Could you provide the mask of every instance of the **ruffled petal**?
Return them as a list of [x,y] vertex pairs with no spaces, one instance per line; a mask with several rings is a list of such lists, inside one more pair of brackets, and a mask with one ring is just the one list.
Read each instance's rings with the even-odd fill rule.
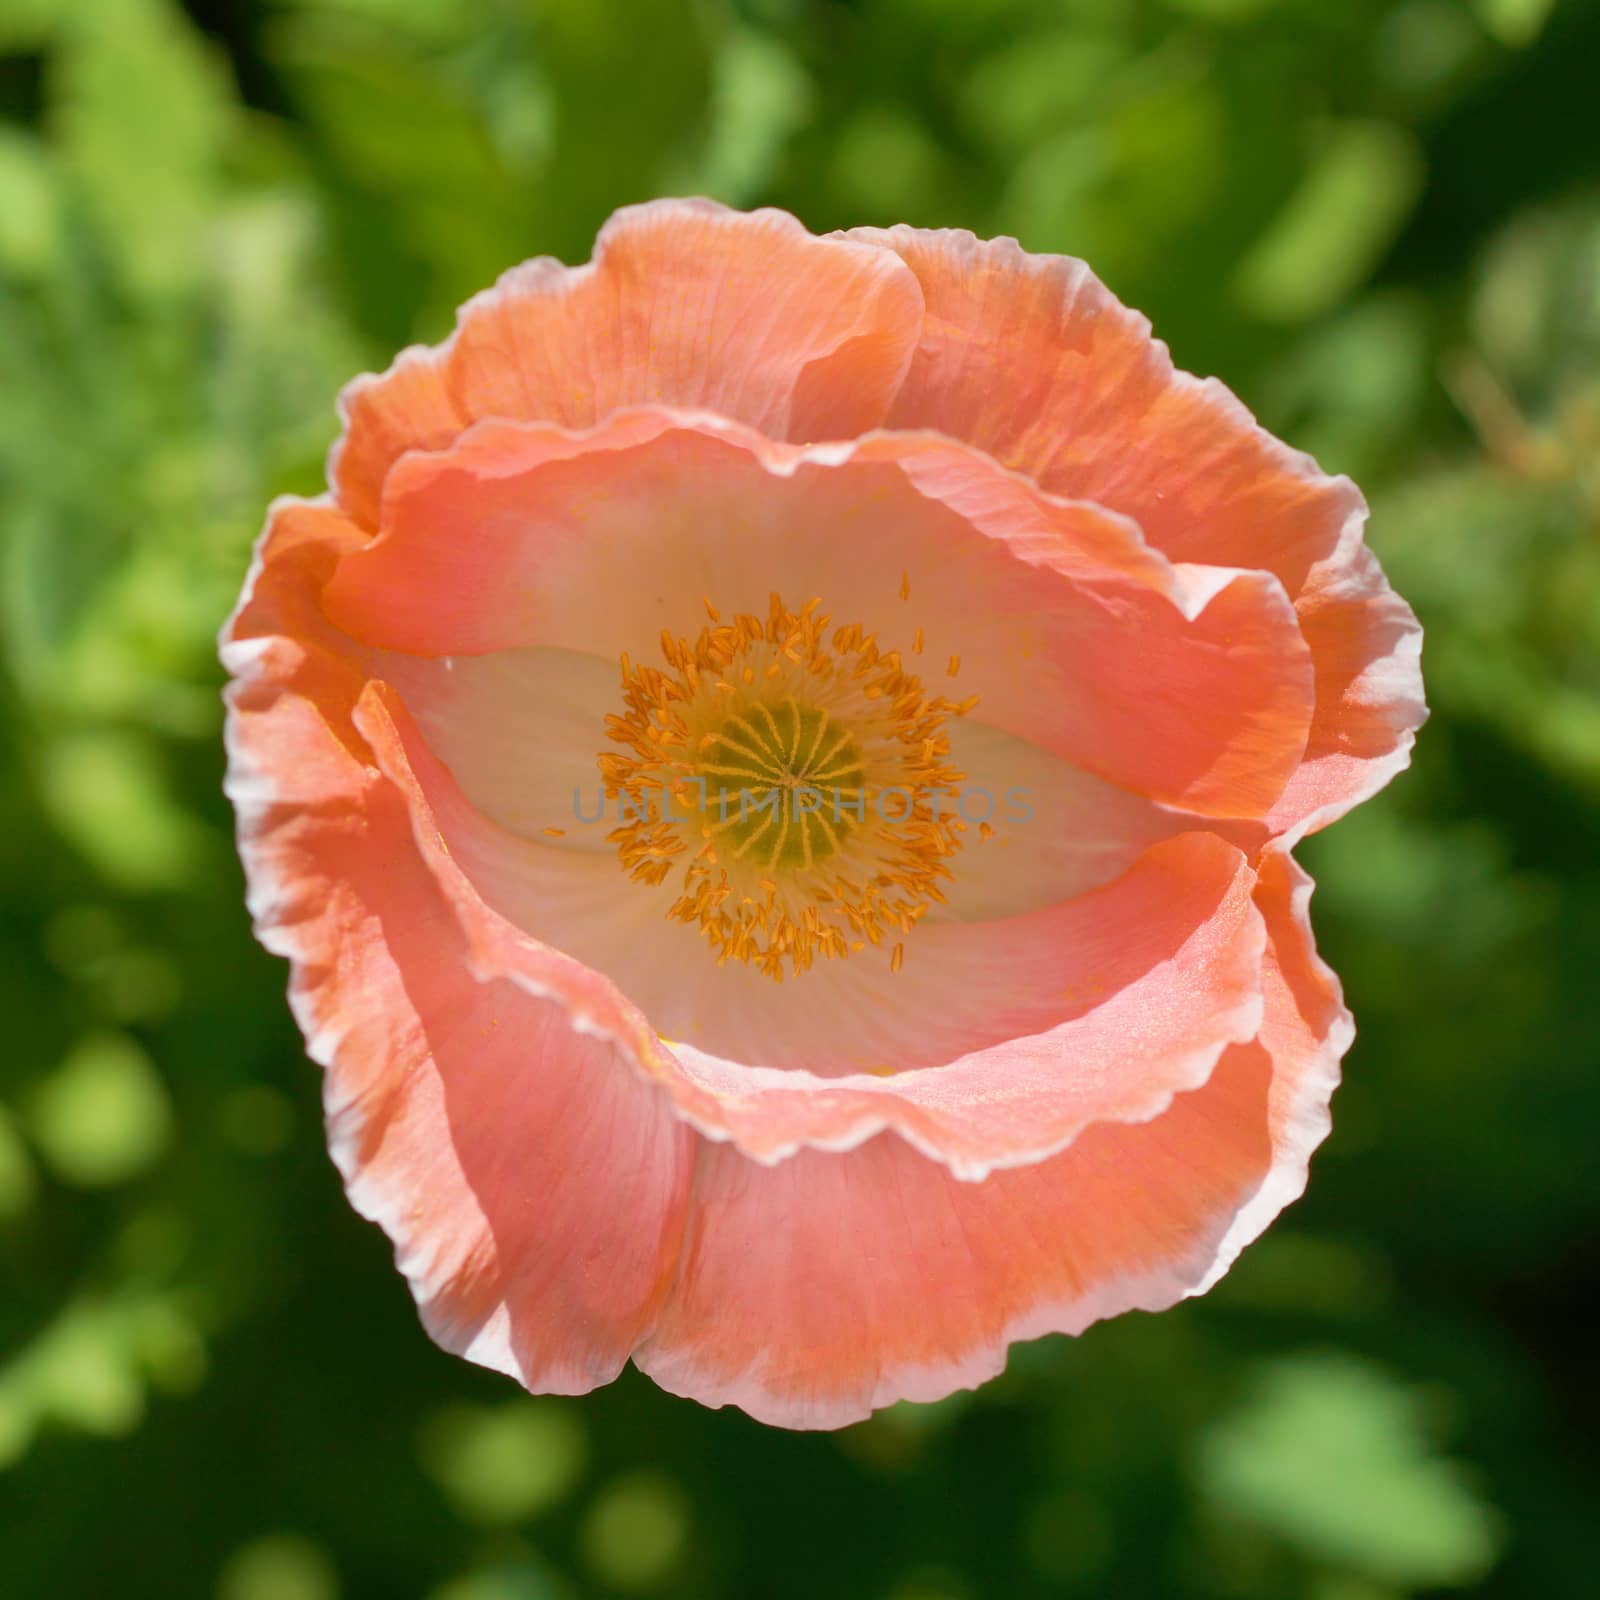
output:
[[338,552],[362,536],[332,507],[286,502],[275,507],[245,602],[224,633],[223,658],[238,678],[230,690],[228,792],[238,810],[240,843],[259,937],[291,962],[291,1001],[313,1057],[324,1066],[330,1145],[356,1209],[384,1226],[431,1335],[446,1347],[543,1391],[582,1392],[615,1376],[660,1304],[681,1233],[692,1139],[665,1099],[620,1062],[610,1044],[574,1026],[574,993],[555,981],[540,993],[473,977],[460,924],[416,850],[403,797],[377,769],[350,712],[365,683],[352,645],[335,637],[317,612],[314,596]]
[[904,375],[921,323],[922,303],[916,280],[895,255],[872,247],[812,237],[792,216],[774,209],[741,214],[705,200],[662,200],[620,210],[600,232],[591,264],[573,269],[546,257],[519,266],[463,308],[455,335],[437,350],[408,349],[386,374],[356,380],[341,399],[347,434],[331,465],[336,493],[360,523],[375,529],[385,475],[407,449],[438,449],[472,420],[494,417],[547,421],[582,429],[622,407],[656,402],[711,410],[786,440],[850,437],[880,425]]
[[[695,1128],[764,1162],[781,1162],[801,1148],[849,1149],[888,1127],[964,1178],[1035,1160],[1063,1147],[1094,1122],[1146,1120],[1205,1079],[1226,1046],[1254,1038],[1261,1021],[1259,978],[1264,932],[1249,893],[1254,876],[1240,852],[1210,833],[1183,833],[1151,848],[1117,881],[1061,905],[1000,922],[931,924],[917,929],[916,957],[895,973],[880,951],[826,964],[781,987],[746,967],[718,968],[692,930],[634,909],[664,910],[619,873],[602,879],[597,861],[517,841],[472,809],[393,691],[369,686],[355,716],[382,769],[409,800],[415,843],[457,912],[479,978],[508,978],[537,993],[559,986],[570,997],[583,1032],[611,1040],[639,1074],[660,1084]],[[688,1043],[685,1032],[741,1053],[724,1056]],[[593,890],[579,916],[569,905],[579,880]],[[555,930],[576,948],[568,954],[547,942]]]
[[1296,595],[1315,565],[1333,553],[1345,529],[1362,523],[1366,507],[1353,483],[1323,474],[1312,460],[1263,431],[1225,385],[1178,371],[1145,317],[1121,304],[1081,260],[1023,252],[1012,239],[980,241],[966,231],[856,229],[848,237],[890,248],[906,261],[922,285],[928,309],[915,359],[887,423],[897,429],[936,429],[978,447],[1055,494],[1095,501],[1136,519],[1151,543],[1175,560],[1273,570]]
[[1145,317],[1123,306],[1077,259],[1024,253],[1013,240],[979,241],[968,232],[857,229],[844,236],[892,249],[910,264],[923,288],[928,312],[916,358],[888,419],[890,428],[936,428],[979,447],[1056,494],[1095,501],[1133,517],[1153,544],[1177,561],[1267,570],[1279,576],[1300,614],[1316,662],[1316,707],[1303,770],[1271,819],[1274,829],[1296,835],[1327,823],[1376,790],[1406,764],[1414,733],[1425,717],[1418,663],[1420,628],[1361,542],[1367,507],[1354,483],[1322,473],[1313,460],[1268,435],[1224,385],[1178,371]]
[[1057,500],[948,439],[891,435],[807,448],[776,445],[747,429],[699,414],[651,410],[625,413],[587,435],[531,424],[481,423],[445,453],[411,455],[390,474],[381,536],[343,558],[324,598],[331,617],[373,646],[438,656],[538,646],[640,656],[667,630],[692,635],[705,622],[704,604],[763,615],[775,589],[797,606],[814,594],[837,621],[859,621],[909,658],[920,641],[936,682],[946,661],[960,693],[977,696],[980,719],[1149,798],[1207,816],[1260,818],[1278,798],[1304,752],[1312,702],[1311,659],[1278,580],[1267,574],[1173,565],[1145,546],[1135,525],[1089,504]]
[[[815,996],[797,982],[782,1007],[784,1056],[806,1064],[781,1072],[676,1042],[673,1052],[692,1079],[717,1093],[727,1133],[744,1153],[769,1164],[802,1148],[849,1149],[886,1126],[961,1178],[971,1180],[1060,1151],[1096,1122],[1144,1121],[1208,1077],[1227,1045],[1251,1039],[1260,1025],[1261,922],[1249,898],[1252,874],[1240,854],[1210,834],[1182,834],[1152,848],[1115,882],[1055,907],[1000,922],[922,926],[900,972],[879,961],[851,959],[827,970],[828,983]],[[768,1036],[755,1005],[746,1005],[721,1019],[725,1034]],[[827,1077],[829,1061],[854,1064],[868,1051],[869,1072]],[[819,1020],[815,1013],[836,997],[844,1002],[836,1016]]]
[[797,1428],[837,1428],[897,1400],[931,1400],[983,1382],[1002,1370],[1009,1344],[1052,1332],[1077,1333],[1097,1320],[1133,1309],[1160,1310],[1207,1287],[1303,1186],[1308,1156],[1327,1130],[1327,1106],[1351,1032],[1335,982],[1314,956],[1304,912],[1309,881],[1281,854],[1266,861],[1256,897],[1269,931],[1265,1017],[1257,1040],[1228,1050],[1207,1082],[1146,1123],[1095,1125],[1053,1159],[964,1184],[889,1134],[843,1156],[807,1151],[775,1168],[761,1167],[727,1146],[701,1146],[679,1272],[655,1332],[635,1355],[635,1363],[665,1388],[710,1405],[733,1405],[766,1422]]
[[1263,1024],[1256,1042],[1229,1051],[1218,1071],[1243,1058],[1266,1055],[1274,1069],[1266,1108],[1273,1158],[1265,1178],[1232,1220],[1203,1279],[1192,1292],[1201,1293],[1221,1277],[1236,1258],[1306,1186],[1311,1155],[1331,1130],[1330,1100],[1340,1081],[1340,1064],[1356,1033],[1336,975],[1317,955],[1309,911],[1314,882],[1285,849],[1273,847],[1263,854],[1254,898],[1267,926],[1269,945],[1262,971]]
[[1357,541],[1354,551],[1343,545],[1321,573],[1314,573],[1296,606],[1315,665],[1316,701],[1304,759],[1265,821],[1286,846],[1335,820],[1378,791],[1408,765],[1416,731],[1427,719],[1420,665],[1422,631],[1410,607],[1386,584],[1374,555]]

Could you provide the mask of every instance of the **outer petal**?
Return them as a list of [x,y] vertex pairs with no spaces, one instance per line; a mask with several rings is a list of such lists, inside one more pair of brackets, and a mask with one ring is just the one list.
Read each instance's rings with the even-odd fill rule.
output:
[[589,427],[620,407],[653,402],[706,408],[785,439],[845,438],[879,426],[903,376],[920,327],[922,304],[916,280],[895,255],[869,246],[814,238],[789,214],[769,209],[745,215],[705,200],[668,200],[622,209],[601,230],[591,264],[573,270],[545,257],[517,267],[463,309],[455,335],[437,350],[408,349],[384,375],[356,380],[341,400],[348,432],[331,465],[336,492],[359,522],[375,528],[384,478],[391,464],[408,448],[439,449],[473,420],[499,416]]
[[1205,1288],[1303,1185],[1307,1159],[1327,1128],[1326,1108],[1351,1031],[1331,975],[1315,959],[1304,914],[1309,882],[1284,857],[1272,856],[1256,893],[1270,932],[1266,1017],[1258,1041],[1228,1051],[1209,1080],[1148,1123],[1096,1126],[1051,1160],[964,1185],[890,1135],[843,1156],[807,1151],[775,1169],[761,1168],[727,1147],[701,1148],[679,1274],[656,1331],[634,1358],[661,1386],[712,1405],[733,1404],[764,1421],[792,1427],[837,1427],[899,1399],[929,1400],[984,1381],[1002,1369],[1008,1344],[1052,1332],[1077,1333],[1096,1320],[1132,1309],[1158,1310]]
[[1387,584],[1372,552],[1351,538],[1311,577],[1295,605],[1315,664],[1317,701],[1303,761],[1266,820],[1287,845],[1337,819],[1407,765],[1415,731],[1427,718],[1420,668],[1422,632],[1409,606]]
[[1237,1257],[1306,1186],[1310,1157],[1331,1129],[1330,1100],[1340,1081],[1340,1064],[1356,1033],[1336,975],[1317,955],[1309,915],[1314,882],[1286,850],[1274,847],[1263,856],[1255,896],[1268,926],[1269,957],[1263,964],[1264,1017],[1258,1040],[1230,1052],[1224,1065],[1246,1055],[1268,1055],[1274,1068],[1266,1109],[1274,1159],[1265,1179],[1233,1219],[1204,1278],[1191,1292],[1202,1293],[1219,1279]]
[[1317,705],[1302,774],[1271,821],[1275,829],[1297,833],[1325,824],[1380,787],[1406,764],[1414,732],[1425,716],[1417,663],[1420,629],[1361,543],[1366,504],[1349,479],[1324,475],[1310,458],[1274,440],[1222,384],[1178,372],[1145,318],[1120,304],[1081,261],[1027,254],[1012,240],[979,241],[967,232],[857,229],[844,237],[882,245],[902,256],[917,274],[929,308],[918,351],[887,426],[937,429],[980,447],[1056,494],[1097,501],[1135,518],[1153,544],[1177,560],[1269,570],[1280,577],[1302,616],[1317,664]]
[[312,1055],[325,1066],[330,1145],[356,1208],[386,1228],[429,1330],[442,1345],[545,1391],[580,1392],[612,1378],[655,1315],[682,1230],[691,1138],[664,1098],[626,1069],[606,1041],[575,1031],[569,995],[555,988],[538,997],[505,982],[480,983],[469,973],[462,929],[416,851],[403,798],[376,769],[349,713],[364,676],[342,658],[313,598],[338,550],[361,536],[332,508],[289,502],[275,508],[245,603],[224,634],[223,659],[239,678],[230,691],[228,792],[237,807],[252,908],[263,943],[292,961],[291,998]]
[[325,597],[331,617],[373,646],[440,656],[549,645],[613,655],[650,649],[663,629],[690,634],[704,624],[703,596],[724,610],[762,612],[780,584],[794,605],[815,594],[838,621],[858,620],[907,653],[924,623],[934,679],[948,656],[962,662],[959,693],[978,695],[980,719],[1039,744],[1113,782],[1204,816],[1262,817],[1277,799],[1303,753],[1312,697],[1310,658],[1277,579],[1261,573],[1175,567],[1145,546],[1136,526],[1093,505],[1055,500],[975,452],[940,438],[888,435],[801,450],[702,414],[649,410],[624,413],[587,435],[531,424],[482,423],[446,453],[411,456],[390,475],[381,537],[342,559]]

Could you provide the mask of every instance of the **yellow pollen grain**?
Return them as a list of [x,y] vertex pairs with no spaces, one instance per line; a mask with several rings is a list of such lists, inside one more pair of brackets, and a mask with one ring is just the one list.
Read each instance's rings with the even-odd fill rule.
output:
[[542,830],[546,836],[558,838],[565,836],[565,830],[558,827],[548,826]]
[[903,965],[905,948],[903,943],[896,943],[891,954],[890,967],[891,972],[899,972]]
[[902,602],[909,600],[910,594],[909,572],[903,569],[899,591],[899,596]]
[[959,674],[961,663],[961,656],[958,654],[952,654],[949,659],[947,670],[947,675],[951,677],[955,677]]

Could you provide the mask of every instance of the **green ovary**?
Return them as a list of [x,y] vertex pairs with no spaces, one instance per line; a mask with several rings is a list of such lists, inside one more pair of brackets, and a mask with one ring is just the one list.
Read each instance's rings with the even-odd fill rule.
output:
[[757,704],[732,715],[702,742],[695,773],[705,783],[705,814],[720,855],[757,864],[769,871],[808,867],[834,856],[849,833],[861,825],[856,811],[864,808],[864,765],[859,745],[846,727],[825,710],[786,699],[770,705]]

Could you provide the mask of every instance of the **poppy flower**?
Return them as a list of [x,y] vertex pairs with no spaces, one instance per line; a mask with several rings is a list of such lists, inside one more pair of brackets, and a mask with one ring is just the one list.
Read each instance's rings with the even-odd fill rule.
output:
[[291,1004],[324,1077],[329,1144],[356,1209],[382,1225],[434,1339],[541,1392],[583,1393],[633,1362],[670,1391],[792,1427],[837,1427],[898,1399],[930,1400],[998,1373],[1009,1343],[1201,1293],[1302,1187],[1353,1028],[1334,976],[1316,955],[1293,843],[1373,793],[1404,765],[1422,710],[1417,624],[1364,545],[1361,494],[1264,432],[1223,385],[1190,377],[1081,263],[959,233],[896,228],[814,238],[787,214],[671,200],[618,212],[585,267],[533,260],[466,305],[453,336],[347,388],[326,496],[276,502],[221,652],[229,671],[228,780],[259,938],[291,962]]

